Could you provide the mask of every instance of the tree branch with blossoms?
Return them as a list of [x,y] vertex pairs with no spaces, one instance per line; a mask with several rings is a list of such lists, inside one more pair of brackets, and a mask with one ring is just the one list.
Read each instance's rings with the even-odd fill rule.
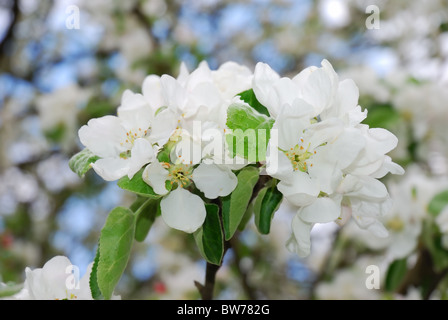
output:
[[362,124],[367,114],[358,104],[358,89],[352,80],[340,81],[328,60],[322,60],[322,67],[308,67],[292,78],[281,77],[265,63],[258,63],[253,73],[246,67],[229,61],[213,71],[204,61],[191,74],[183,64],[178,77],[149,75],[142,84],[142,93],[124,92],[116,114],[91,120],[79,130],[80,141],[86,147],[71,158],[70,167],[82,177],[91,168],[106,181],[116,181],[119,187],[136,195],[136,199],[130,208],[117,207],[110,213],[102,230],[90,281],[92,297],[110,299],[126,267],[134,240],[144,241],[156,218],[161,218],[171,228],[193,235],[198,250],[207,263],[204,284],[195,282],[202,299],[214,298],[215,278],[230,244],[236,242],[235,234],[245,229],[247,222],[252,218],[260,234],[269,234],[274,214],[285,200],[297,210],[291,221],[291,235],[285,247],[303,257],[309,255],[311,249],[310,232],[315,224],[335,221],[342,224],[352,217],[360,227],[381,236],[387,235],[387,230],[378,219],[389,210],[390,199],[387,189],[379,180],[388,173],[402,174],[404,170],[385,155],[397,145],[397,138],[389,131]]

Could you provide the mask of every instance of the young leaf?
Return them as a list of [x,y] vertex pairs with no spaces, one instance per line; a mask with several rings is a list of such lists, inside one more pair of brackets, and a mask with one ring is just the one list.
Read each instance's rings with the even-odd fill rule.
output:
[[258,101],[252,88],[239,94],[240,98],[249,105],[260,113],[266,115],[266,116],[270,116],[268,109]]
[[254,207],[255,219],[255,224],[257,228],[261,234],[269,234],[271,222],[274,214],[278,209],[282,201],[283,197],[282,193],[278,191],[276,186],[262,188],[255,201]]
[[233,130],[240,129],[244,131],[248,129],[254,129],[252,130],[263,129],[271,129],[274,123],[274,119],[271,118],[244,104],[235,103],[235,104],[230,105],[227,111],[227,121],[226,123],[229,128]]
[[142,175],[144,168],[143,168],[134,175],[132,179],[130,179],[126,176],[120,178],[118,182],[118,186],[123,189],[144,197],[156,198],[160,198],[161,196],[155,193],[151,186],[150,186],[142,179]]
[[232,156],[238,155],[247,159],[251,162],[264,161],[266,157],[266,150],[270,137],[270,131],[273,125],[274,120],[244,104],[233,104],[228,108],[227,124],[230,129],[232,129],[232,132],[226,135],[226,141],[229,146],[229,150]]
[[428,212],[434,216],[436,216],[442,211],[444,207],[448,205],[448,189],[444,191],[439,193],[432,198],[428,205]]
[[104,298],[98,285],[97,274],[98,265],[99,259],[99,248],[98,248],[93,262],[92,269],[89,280],[89,285],[92,296],[94,300],[100,300],[104,299]]
[[94,155],[91,151],[86,148],[84,149],[73,156],[71,158],[69,161],[69,166],[72,171],[82,178],[86,173],[87,171],[91,169],[91,163],[92,163],[96,162],[99,158],[98,156]]
[[237,229],[246,211],[251,198],[252,197],[253,189],[259,178],[259,172],[257,168],[249,166],[241,170],[237,176],[238,180],[237,188],[230,194],[222,199],[222,207],[223,223],[225,234],[225,240],[230,240]]
[[144,241],[158,214],[160,214],[160,199],[146,198],[138,198],[131,206],[131,210],[135,213],[136,217],[135,234],[135,240],[140,242]]
[[440,231],[439,228],[435,222],[428,219],[423,222],[422,238],[423,242],[431,255],[433,265],[433,269],[437,272],[443,272],[448,266],[448,252],[445,248],[443,241],[443,235]]
[[254,201],[251,201],[248,206],[246,210],[237,229],[242,232],[245,228],[247,224],[252,217],[254,212]]
[[400,284],[404,277],[406,273],[407,269],[407,258],[402,258],[404,259],[399,259],[394,261],[389,267],[387,271],[385,283],[386,290],[390,292],[394,292]]
[[114,289],[121,277],[126,267],[129,257],[134,238],[135,224],[134,215],[130,209],[122,207],[115,207],[109,214],[105,224],[101,231],[99,246],[99,258],[97,272],[97,280],[98,286],[105,299],[110,299],[113,293]]
[[213,204],[206,204],[206,209],[207,213],[206,218],[201,228],[198,229],[194,234],[194,238],[197,245],[202,256],[209,262],[213,264],[220,265],[224,254],[224,244],[218,206]]

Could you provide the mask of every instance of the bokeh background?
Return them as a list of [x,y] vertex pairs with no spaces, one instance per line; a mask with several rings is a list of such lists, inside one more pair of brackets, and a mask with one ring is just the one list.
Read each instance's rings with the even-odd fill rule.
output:
[[[149,74],[177,74],[182,61],[192,70],[205,59],[213,70],[229,59],[253,68],[258,61],[266,62],[281,75],[292,76],[310,65],[319,66],[322,59],[329,59],[341,78],[353,78],[360,90],[360,105],[369,112],[365,122],[374,127],[385,127],[399,137],[399,146],[389,155],[406,169],[405,176],[384,178],[394,202],[393,212],[383,221],[392,234],[387,240],[381,241],[349,224],[342,228],[332,223],[318,226],[313,230],[312,253],[306,260],[289,253],[284,244],[290,232],[291,208],[285,203],[273,220],[271,234],[261,236],[252,225],[238,235],[238,244],[228,251],[217,277],[216,298],[221,299],[445,299],[448,295],[448,215],[447,204],[448,175],[448,2],[444,0],[318,0],[220,0],[52,0],[0,0],[0,282],[23,284],[25,267],[37,268],[56,255],[66,255],[82,274],[94,257],[100,230],[113,206],[132,204],[133,196],[89,172],[83,180],[69,170],[68,159],[81,149],[76,131],[91,118],[115,113],[123,90],[130,89],[140,93],[143,79]],[[134,244],[130,262],[116,290],[124,299],[199,299],[193,280],[203,281],[205,266],[190,235],[170,230],[159,218],[144,242]],[[367,289],[367,265],[377,265],[381,273],[381,289]]]

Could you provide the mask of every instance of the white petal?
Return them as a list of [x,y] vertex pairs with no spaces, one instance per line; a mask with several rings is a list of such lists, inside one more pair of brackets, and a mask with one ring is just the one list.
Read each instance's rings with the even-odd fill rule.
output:
[[146,164],[150,162],[155,159],[155,155],[151,144],[147,139],[140,138],[135,141],[133,147],[131,151],[131,156],[129,164],[129,168],[128,175],[129,179],[132,179],[136,172],[137,172]]
[[388,237],[389,233],[382,223],[377,220],[378,221],[376,221],[368,226],[367,229],[368,230],[374,234],[376,236],[380,238],[384,238]]
[[63,299],[67,298],[66,287],[66,283],[67,275],[66,271],[67,267],[71,266],[72,264],[68,258],[64,256],[56,256],[45,263],[43,267],[32,270],[30,268],[26,268],[26,277],[25,286],[28,290],[31,298],[38,300],[57,299]]
[[162,92],[160,80],[160,77],[156,75],[148,75],[144,80],[142,86],[142,94],[149,104],[154,112],[158,110],[161,107],[166,105]]
[[187,81],[188,77],[190,74],[186,65],[184,62],[181,62],[179,73],[177,80],[181,83],[185,83]]
[[[367,176],[360,176],[346,175],[340,186],[341,190],[345,190],[345,195],[351,197],[355,197],[359,199],[365,200],[378,201],[385,200],[388,196],[388,192],[384,184],[380,181],[374,178]],[[351,188],[348,186],[354,186]]]
[[271,69],[269,65],[259,62],[255,68],[253,80],[253,90],[258,101],[265,106],[268,110],[271,116],[275,118],[277,115],[281,106],[278,100],[277,94],[275,92],[273,88],[273,84],[281,78],[275,71]]
[[297,215],[295,215],[292,221],[292,229],[293,233],[290,239],[288,240],[287,245],[288,250],[297,253],[301,257],[305,257],[310,254],[311,244],[310,233],[313,226],[313,223],[308,223],[304,221]]
[[331,157],[328,148],[320,148],[314,157],[308,160],[308,172],[310,177],[314,180],[319,187],[320,191],[330,194],[333,193],[341,181],[342,177],[342,172],[337,166],[337,158]]
[[126,131],[121,124],[121,120],[117,117],[108,115],[100,118],[90,119],[87,124],[81,127],[78,132],[81,143],[96,155],[103,158],[116,156],[126,150],[119,143],[124,142],[126,135]]
[[303,99],[313,106],[315,110],[314,116],[320,114],[330,103],[333,97],[332,84],[328,75],[324,69],[319,68],[309,74],[308,80],[303,89],[302,94]]
[[117,110],[117,115],[122,121],[123,126],[125,127],[127,131],[132,130],[136,133],[139,129],[144,130],[148,129],[151,125],[152,120],[154,111],[153,111],[145,98],[140,94],[131,92],[130,90],[126,90],[122,97],[122,101],[120,105]]
[[166,180],[168,180],[168,176],[169,172],[164,168],[158,160],[155,161],[149,164],[143,171],[142,178],[147,184],[151,186],[156,193],[162,195],[166,194],[168,191],[166,188]]
[[176,79],[168,75],[162,75],[161,79],[161,83],[163,95],[163,97],[166,102],[168,107],[172,109],[175,112],[179,112],[182,110],[186,100],[186,93],[184,89]]
[[[308,117],[296,118],[292,116],[289,112],[281,112],[278,116],[273,126],[272,130],[277,130],[278,134],[278,147],[283,150],[288,150],[294,147],[299,143],[300,139],[303,135],[304,130],[308,127],[310,123]],[[284,110],[288,108],[284,108]]]
[[340,203],[335,202],[333,199],[325,197],[319,198],[311,204],[307,206],[303,207],[298,211],[297,215],[299,215],[303,221],[310,223],[325,223],[330,222],[336,220],[340,216],[341,212],[341,208]]
[[150,134],[147,138],[149,139],[152,144],[157,144],[160,148],[166,143],[174,132],[178,123],[175,114],[172,109],[165,109],[157,113],[151,125],[151,129]]
[[373,177],[379,179],[383,177],[388,173],[401,175],[405,172],[403,168],[399,165],[391,161],[393,160],[388,156],[385,156],[383,165],[375,172],[370,175]]
[[338,138],[332,145],[330,157],[336,160],[340,169],[345,169],[353,163],[360,153],[365,146],[366,142],[362,134],[357,129],[351,128],[346,128],[338,137]]
[[372,139],[376,142],[375,145],[375,150],[380,154],[385,154],[392,150],[396,147],[398,142],[398,138],[388,130],[381,128],[372,128],[370,129],[369,130],[369,134]]
[[130,162],[129,159],[115,158],[103,158],[105,159],[100,159],[91,165],[95,172],[102,177],[105,181],[115,181],[128,174]]
[[236,176],[229,168],[225,166],[221,166],[213,164],[207,164],[201,163],[193,172],[193,180],[197,188],[204,193],[205,197],[209,199],[214,199],[221,196],[225,196],[229,194],[234,190],[238,183],[238,180]]
[[160,204],[161,208],[161,215],[166,224],[172,228],[180,230],[188,233],[192,233],[202,226],[206,216],[206,211],[205,206],[201,198],[182,188],[178,188],[162,199]]
[[274,149],[271,156],[270,145],[268,145],[268,152],[266,156],[266,170],[267,174],[277,179],[283,180],[284,179],[289,179],[294,170],[291,162],[289,158],[285,154],[285,153]]
[[291,173],[291,174],[289,179],[285,179],[279,182],[277,186],[279,191],[286,197],[288,201],[297,206],[305,206],[311,204],[318,196],[320,191],[318,187],[314,181],[310,178],[308,174],[300,171],[295,171]]
[[307,129],[307,134],[309,137],[310,149],[313,150],[319,146],[326,142],[331,142],[335,141],[338,136],[342,133],[344,128],[342,120],[335,118],[332,118],[316,123],[315,123]]

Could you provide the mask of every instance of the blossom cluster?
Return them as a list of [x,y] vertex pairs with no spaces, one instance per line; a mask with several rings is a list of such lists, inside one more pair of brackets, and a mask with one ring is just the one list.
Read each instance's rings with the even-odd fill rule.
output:
[[[161,216],[169,227],[191,233],[201,227],[207,215],[205,203],[231,194],[238,185],[237,171],[246,166],[253,166],[264,172],[273,180],[284,199],[296,208],[297,212],[292,221],[292,235],[286,246],[301,256],[307,256],[310,251],[310,232],[315,224],[335,221],[342,224],[352,217],[361,228],[367,229],[379,236],[387,236],[387,231],[378,219],[390,209],[391,203],[387,188],[378,180],[388,173],[403,174],[403,169],[392,161],[386,154],[397,146],[397,138],[386,129],[372,128],[362,122],[368,114],[358,105],[359,91],[353,80],[340,80],[328,60],[323,60],[321,67],[308,67],[292,78],[281,77],[265,63],[257,63],[253,73],[249,68],[230,61],[213,70],[203,61],[191,74],[182,63],[179,77],[148,75],[142,85],[142,93],[124,92],[116,114],[91,120],[79,130],[80,141],[96,157],[90,166],[105,180],[112,181],[125,177],[129,179],[142,179],[162,199],[160,203]],[[258,130],[259,118],[270,132],[265,157],[255,158],[243,153],[234,153],[225,137],[240,125],[242,129]],[[253,110],[244,118],[239,118],[229,126],[229,110],[248,110]],[[251,92],[254,99],[242,99],[242,92]],[[262,113],[254,107],[253,100],[267,112]]]

